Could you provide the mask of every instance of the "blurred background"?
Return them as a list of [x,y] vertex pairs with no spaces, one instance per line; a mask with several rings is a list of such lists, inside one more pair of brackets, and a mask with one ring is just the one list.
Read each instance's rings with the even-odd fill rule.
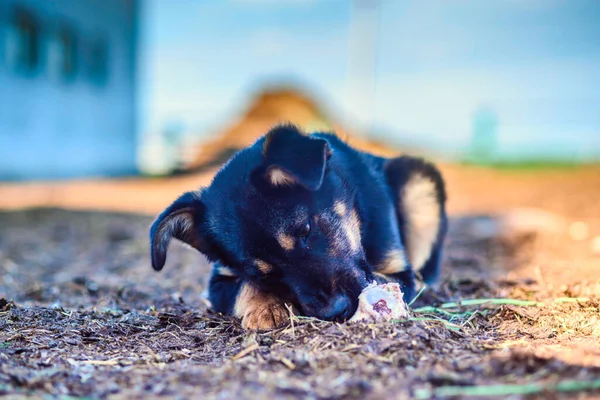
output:
[[0,179],[9,181],[111,176],[164,175],[216,164],[249,143],[278,121],[291,120],[309,130],[334,129],[351,140],[381,144],[385,148],[429,154],[447,161],[486,164],[527,163],[591,163],[600,160],[600,2],[593,0],[562,1],[554,0],[438,1],[416,0],[175,0],[4,0],[0,2]]

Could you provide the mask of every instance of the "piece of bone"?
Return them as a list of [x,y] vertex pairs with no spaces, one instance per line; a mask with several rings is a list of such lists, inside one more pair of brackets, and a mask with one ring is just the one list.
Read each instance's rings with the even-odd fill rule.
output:
[[408,317],[407,307],[403,299],[403,294],[398,283],[394,283],[378,284],[374,282],[361,291],[359,298],[359,304],[357,310],[350,320],[350,322],[359,321],[372,321],[370,322],[385,321]]

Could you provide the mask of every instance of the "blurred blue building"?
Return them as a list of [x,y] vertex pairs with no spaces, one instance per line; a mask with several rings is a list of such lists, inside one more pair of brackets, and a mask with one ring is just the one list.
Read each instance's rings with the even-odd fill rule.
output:
[[45,179],[97,175],[124,175],[136,172],[136,61],[138,2],[134,0],[1,0],[0,5],[0,179]]

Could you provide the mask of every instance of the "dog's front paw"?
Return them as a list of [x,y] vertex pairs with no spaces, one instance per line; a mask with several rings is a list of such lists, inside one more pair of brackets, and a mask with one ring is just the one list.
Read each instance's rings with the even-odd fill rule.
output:
[[242,319],[242,328],[249,330],[261,330],[272,329],[281,325],[289,318],[289,312],[284,303],[277,297],[270,293],[265,292],[246,282],[241,288],[236,299],[234,310],[234,315]]
[[289,319],[289,312],[284,305],[280,303],[273,302],[259,305],[250,308],[246,310],[242,318],[242,327],[247,330],[266,330],[275,328],[283,324],[287,320]]

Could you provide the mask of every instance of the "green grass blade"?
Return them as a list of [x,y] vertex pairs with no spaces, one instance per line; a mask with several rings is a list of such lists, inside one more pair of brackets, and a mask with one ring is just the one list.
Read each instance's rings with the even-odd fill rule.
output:
[[[546,303],[543,302],[524,300],[505,298],[489,298],[487,299],[473,299],[463,300],[459,302],[452,302],[444,303],[437,307],[429,306],[421,307],[411,310],[416,313],[426,313],[437,312],[448,313],[443,311],[444,310],[469,306],[488,305],[504,305],[527,306],[542,306]],[[557,298],[553,300],[553,303],[568,303],[585,302],[590,300],[589,298],[582,297],[578,298]]]
[[600,379],[588,381],[575,381],[571,380],[559,382],[555,384],[534,383],[524,384],[516,384],[477,386],[448,386],[431,389],[419,389],[415,391],[415,398],[420,399],[426,399],[439,396],[443,397],[460,396],[484,396],[491,397],[515,395],[521,395],[536,394],[544,392],[573,392],[600,389]]

